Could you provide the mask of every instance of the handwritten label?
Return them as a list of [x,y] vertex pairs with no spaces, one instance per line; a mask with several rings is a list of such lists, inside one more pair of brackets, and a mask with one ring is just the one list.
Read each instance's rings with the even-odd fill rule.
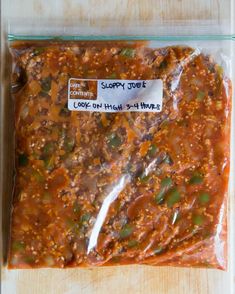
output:
[[158,79],[154,80],[108,80],[80,79],[70,78],[68,86],[68,106],[69,110],[78,111],[88,111],[111,112],[160,112],[162,109],[163,85],[162,80]]

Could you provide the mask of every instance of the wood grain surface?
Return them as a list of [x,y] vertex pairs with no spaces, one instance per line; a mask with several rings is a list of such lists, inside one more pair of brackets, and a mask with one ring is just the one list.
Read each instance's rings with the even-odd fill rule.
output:
[[[1,116],[2,114],[1,129],[2,155],[1,194],[3,202],[3,231],[2,256],[6,255],[6,246],[9,233],[9,218],[12,181],[12,157],[11,138],[12,126],[9,121],[9,116],[12,116],[12,105],[9,97],[8,88],[9,80],[6,35],[9,28],[7,23],[16,24],[10,27],[13,31],[37,33],[63,30],[75,34],[87,33],[138,34],[190,33],[216,33],[223,32],[230,33],[231,17],[231,0],[128,0],[113,0],[109,1],[101,0],[78,1],[74,0],[3,0],[1,9],[2,21],[1,31],[2,35],[1,65],[2,71],[1,82],[2,86]],[[107,293],[111,294],[122,293],[149,294],[153,293],[162,294],[233,294],[234,279],[231,266],[228,272],[200,269],[190,269],[163,267],[137,266],[108,267],[102,268],[57,270],[53,269],[27,270],[7,270],[4,264],[2,268],[2,294],[103,294]]]

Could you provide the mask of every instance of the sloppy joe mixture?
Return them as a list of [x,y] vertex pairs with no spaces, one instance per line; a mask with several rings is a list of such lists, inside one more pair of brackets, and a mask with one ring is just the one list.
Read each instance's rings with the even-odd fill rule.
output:
[[[197,49],[181,46],[172,46],[161,48],[151,48],[144,42],[94,41],[49,41],[31,42],[17,41],[10,46],[14,64],[12,75],[12,91],[15,103],[15,129],[16,171],[11,228],[9,259],[9,268],[66,267],[93,266],[127,264],[145,264],[226,268],[226,255],[227,237],[226,216],[227,188],[229,169],[229,147],[231,86],[221,66],[216,63],[213,58]],[[111,113],[70,111],[67,106],[68,94],[68,82],[70,78],[144,80],[161,79],[163,83],[163,103],[161,112],[121,112]]]

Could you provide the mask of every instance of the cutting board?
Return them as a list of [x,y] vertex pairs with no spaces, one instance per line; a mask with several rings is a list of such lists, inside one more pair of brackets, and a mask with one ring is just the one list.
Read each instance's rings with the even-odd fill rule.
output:
[[[177,26],[183,23],[205,24],[199,29],[204,33],[211,32],[211,24],[215,29],[214,33],[218,33],[216,28],[222,25],[225,30],[230,12],[230,1],[204,0],[131,0],[113,0],[109,1],[101,0],[78,1],[72,0],[2,0],[2,42],[6,45],[7,20],[11,20],[11,23],[19,23],[19,27],[15,26],[14,30],[22,33],[26,30],[38,33],[43,30],[47,32],[48,28],[60,31],[56,24],[64,26],[67,33],[74,34],[97,32],[99,33],[136,34],[146,33],[155,34],[157,29],[159,33],[164,33],[165,29],[160,27],[167,24],[170,34],[174,33]],[[7,294],[101,294],[107,293],[111,294],[122,293],[149,294],[153,293],[162,294],[233,294],[233,274],[231,265],[228,272],[209,269],[194,269],[142,266],[128,266],[81,269],[58,270],[54,269],[26,270],[8,270],[3,265],[2,272],[2,293]],[[8,235],[8,222],[11,185],[11,151],[7,146],[11,141],[5,131],[4,135],[5,149],[4,153],[3,198],[4,217],[3,222],[3,244],[5,246]],[[2,75],[3,86],[2,93],[6,99],[8,82],[7,75]],[[6,100],[1,110],[8,112],[9,104]],[[6,52],[2,50],[3,60],[8,61]],[[92,27],[92,31],[85,29],[88,25]],[[184,33],[191,30],[184,26]],[[6,247],[3,246],[3,253],[6,253]]]

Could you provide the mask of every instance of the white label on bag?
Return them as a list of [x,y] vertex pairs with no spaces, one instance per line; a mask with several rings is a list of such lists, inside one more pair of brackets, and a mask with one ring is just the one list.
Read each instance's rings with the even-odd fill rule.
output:
[[68,106],[69,110],[78,111],[87,111],[110,112],[160,112],[162,109],[163,83],[161,79],[149,80],[122,80],[106,79],[102,80],[88,79],[84,79],[70,78],[68,86]]

